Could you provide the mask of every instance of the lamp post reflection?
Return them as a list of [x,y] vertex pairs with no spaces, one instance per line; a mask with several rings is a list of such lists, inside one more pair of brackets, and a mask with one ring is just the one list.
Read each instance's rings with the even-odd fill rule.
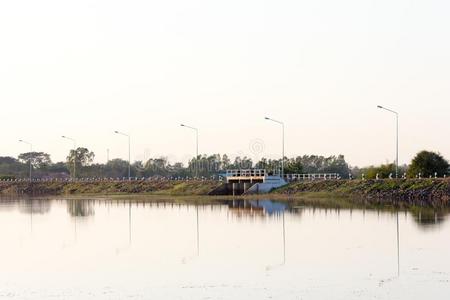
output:
[[397,269],[398,277],[400,277],[400,251],[399,234],[399,213],[397,209],[396,216],[397,234]]
[[183,264],[185,264],[189,261],[196,257],[199,257],[200,253],[200,238],[199,219],[199,205],[197,204],[195,204],[195,208],[196,212],[195,216],[196,220],[196,254],[189,257],[183,257],[181,260]]
[[77,243],[77,227],[78,219],[84,220],[83,219],[94,215],[95,214],[95,210],[91,200],[72,199],[68,199],[70,200],[67,200],[67,210],[69,214],[73,219],[74,225],[74,243]]
[[283,266],[286,262],[286,247],[285,230],[285,214],[284,210],[282,214],[283,226]]
[[[116,248],[116,254],[118,255],[130,249],[132,244],[132,202],[130,201],[128,201],[128,245],[124,246],[125,247]],[[125,202],[124,205],[125,207]]]
[[280,264],[276,265],[270,265],[266,267],[266,271],[269,271],[274,269],[278,267],[284,266],[286,263],[286,241],[285,222],[285,211],[283,210],[281,214],[282,218],[282,242],[283,256],[282,261]]
[[132,238],[131,222],[132,218],[131,209],[131,200],[129,203],[129,246],[131,246]]
[[196,221],[197,237],[197,256],[199,256],[199,242],[200,244],[199,237],[199,219],[198,204],[196,206]]

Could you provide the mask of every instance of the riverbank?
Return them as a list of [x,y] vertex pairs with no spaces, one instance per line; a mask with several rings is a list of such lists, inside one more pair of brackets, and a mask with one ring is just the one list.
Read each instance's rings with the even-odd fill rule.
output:
[[[323,201],[334,201],[331,199],[345,198],[350,201],[357,202],[364,202],[376,205],[430,206],[437,207],[443,207],[450,206],[450,178],[446,179],[404,179],[392,180],[387,179],[381,180],[335,180],[294,182],[273,191],[267,195],[255,195],[245,196],[245,198],[255,198],[268,197],[276,199],[297,198],[319,198]],[[50,196],[69,195],[135,195],[198,196],[206,196],[212,191],[222,185],[222,182],[214,181],[182,181],[155,180],[151,181],[127,181],[69,182],[36,182],[31,184],[27,182],[0,182],[0,195]]]
[[221,182],[215,181],[182,181],[155,180],[151,181],[121,181],[75,182],[35,182],[31,184],[27,182],[0,182],[0,194],[7,195],[25,195],[29,196],[52,195],[78,195],[82,194],[95,195],[147,194],[180,196],[189,195],[193,196],[202,195],[206,195],[212,190],[221,185]]
[[375,204],[398,204],[442,207],[450,205],[450,179],[398,179],[394,180],[390,179],[378,180],[349,180],[307,181],[291,183],[272,192],[273,195],[280,195],[293,197],[307,193],[312,194],[326,194],[338,196],[344,196],[369,202]]

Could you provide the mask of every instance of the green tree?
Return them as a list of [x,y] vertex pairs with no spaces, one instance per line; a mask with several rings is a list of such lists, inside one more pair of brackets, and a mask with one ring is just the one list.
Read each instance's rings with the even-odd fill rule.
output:
[[3,176],[7,176],[4,178],[15,177],[26,177],[29,171],[27,164],[22,163],[18,160],[12,157],[0,157],[0,175]]
[[285,173],[288,174],[299,174],[303,173],[303,166],[299,157],[296,158],[288,159],[287,159],[285,163]]
[[87,148],[81,147],[76,148],[78,149],[72,150],[70,151],[68,156],[67,157],[67,166],[71,173],[73,173],[74,169],[73,170],[74,163],[75,161],[76,169],[77,169],[76,174],[82,174],[83,172],[82,168],[88,166],[92,163],[95,156],[95,155],[91,150],[90,152]]
[[373,166],[369,167],[362,172],[363,173],[365,174],[365,178],[368,179],[375,179],[377,174],[378,174],[380,179],[384,178],[388,178],[392,174],[393,178],[395,175],[395,164],[391,163],[392,164],[386,164],[378,166]]
[[111,159],[105,166],[105,173],[104,173],[106,177],[119,178],[128,177],[128,161],[120,159]]
[[221,162],[221,169],[224,170],[229,169],[231,164],[231,160],[229,158],[225,153],[222,157]]
[[31,165],[32,163],[33,168],[40,168],[45,167],[50,165],[51,163],[50,155],[46,153],[42,152],[27,152],[19,155],[18,158],[22,163],[29,163],[30,159],[31,159]]
[[67,162],[71,167],[73,164],[75,159],[77,167],[78,166],[87,166],[91,163],[92,163],[95,156],[95,155],[91,150],[90,152],[87,148],[81,147],[79,147],[75,150],[71,150],[68,157],[67,158]]
[[414,177],[420,173],[425,177],[434,176],[435,172],[436,172],[438,176],[442,176],[448,174],[449,168],[449,164],[447,160],[443,156],[438,153],[433,152],[429,151],[421,151],[414,157],[409,168],[408,173],[408,177]]

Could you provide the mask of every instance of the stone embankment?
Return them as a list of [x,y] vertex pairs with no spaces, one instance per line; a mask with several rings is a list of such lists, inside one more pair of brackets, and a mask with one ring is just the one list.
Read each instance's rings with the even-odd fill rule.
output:
[[321,193],[344,196],[348,196],[365,200],[374,204],[395,204],[402,203],[408,205],[443,206],[448,206],[450,203],[450,178],[442,179],[395,179],[373,180],[333,180],[311,181],[295,182],[273,191],[272,193],[293,196],[308,193]]
[[0,182],[0,194],[7,195],[26,195],[30,196],[45,195],[63,195],[86,194],[97,194],[101,195],[116,194],[147,194],[182,195],[206,195],[212,190],[221,185],[221,182],[215,181],[198,181],[192,180],[188,181],[164,180],[136,180],[131,181],[102,181],[84,182],[86,181],[72,182],[51,181],[43,182],[34,182],[30,184],[29,182]]
[[[365,201],[372,204],[378,204],[395,205],[399,204],[429,206],[450,206],[450,178],[446,179],[395,179],[373,180],[325,180],[293,182],[285,186],[272,191],[271,195],[283,197],[293,197],[315,195],[330,199],[334,196],[341,196]],[[37,182],[30,183],[25,181],[19,182],[6,181],[0,182],[0,195],[26,195],[30,196],[49,195],[72,195],[81,194],[88,195],[137,194],[173,195],[193,196],[208,195],[213,191],[221,188],[224,183],[219,181],[195,180],[184,181],[170,180],[137,180],[133,181],[125,181],[63,182],[59,181]]]

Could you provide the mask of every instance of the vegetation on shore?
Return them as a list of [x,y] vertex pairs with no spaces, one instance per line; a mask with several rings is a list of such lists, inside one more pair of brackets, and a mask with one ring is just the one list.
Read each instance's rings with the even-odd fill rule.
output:
[[[76,178],[128,178],[128,161],[118,158],[110,160],[105,164],[94,163],[95,154],[87,148],[80,147],[75,150],[71,150],[65,162],[52,162],[49,154],[41,152],[31,152],[19,154],[18,159],[11,157],[0,157],[0,179],[28,178],[31,163],[33,178],[68,178],[74,176],[74,166],[76,166]],[[210,178],[217,178],[228,169],[246,169],[255,168],[271,170],[279,170],[281,166],[281,159],[270,159],[262,158],[256,162],[245,156],[236,156],[233,161],[227,154],[218,154],[208,155],[204,154],[192,158],[186,166],[180,162],[169,162],[166,157],[151,158],[146,161],[133,161],[130,167],[131,177],[162,178]],[[343,155],[325,157],[316,155],[305,155],[292,158],[285,158],[285,173],[336,173],[346,178],[351,170]]]
[[450,203],[450,179],[395,179],[373,180],[345,180],[311,181],[295,182],[280,188],[271,192],[274,194],[295,196],[307,193],[327,193],[335,195],[363,199],[372,203],[389,204],[396,204],[400,202],[409,205],[446,206]]
[[36,182],[31,184],[28,182],[0,182],[0,194],[19,195],[65,195],[88,194],[102,195],[119,194],[147,194],[170,195],[207,195],[209,191],[219,186],[222,183],[218,181],[191,181],[147,180],[145,181],[108,181],[86,182]]
[[[358,180],[330,180],[293,182],[272,192],[269,197],[276,198],[298,198],[321,199],[328,202],[332,199],[345,199],[354,203],[361,202],[379,205],[397,205],[401,204],[407,206],[415,205],[424,206],[448,206],[450,202],[450,178],[445,179],[412,179]],[[86,182],[36,182],[31,184],[27,182],[0,182],[0,195],[117,195],[133,194],[179,196],[206,196],[211,191],[224,183],[220,181],[196,180],[187,181],[171,180],[144,180],[140,181],[108,181]]]

